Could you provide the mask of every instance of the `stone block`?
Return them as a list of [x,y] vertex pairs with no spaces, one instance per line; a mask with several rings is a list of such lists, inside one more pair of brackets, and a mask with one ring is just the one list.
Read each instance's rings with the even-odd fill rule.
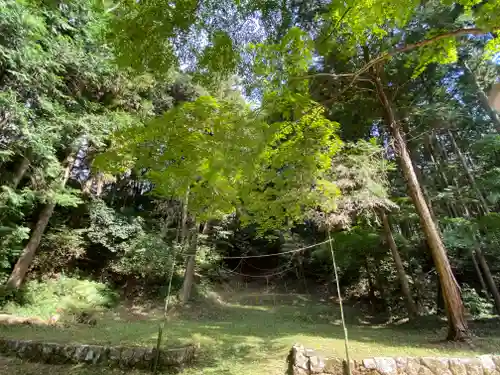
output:
[[374,358],[367,358],[369,359],[364,359],[362,360],[362,364],[365,369],[376,369],[377,367],[377,366],[376,362]]
[[495,375],[497,371],[497,367],[491,355],[483,355],[478,357],[484,372],[484,375]]
[[[146,369],[150,369],[153,359],[156,357],[154,348],[134,347],[130,348],[118,347],[111,347],[96,345],[43,343],[27,340],[14,340],[0,339],[0,353],[7,355],[13,355],[26,360],[56,364],[75,363],[81,363],[91,365],[104,364],[113,367],[118,367],[127,368],[134,367]],[[164,350],[160,351],[160,366],[181,368],[187,363],[191,362],[195,357],[197,346],[193,345],[189,345],[184,347]]]
[[449,359],[449,368],[452,374],[455,375],[467,375],[467,370],[464,363],[463,362],[460,358],[453,358]]
[[77,348],[73,345],[66,345],[62,346],[59,352],[60,357],[61,357],[65,364],[66,363],[76,363],[74,356],[76,349]]
[[128,348],[126,348],[122,350],[119,364],[121,368],[128,368],[130,367],[134,357],[135,353],[134,349]]
[[309,358],[310,357],[306,356],[306,352],[304,347],[300,345],[295,345],[292,347],[291,354],[291,362],[294,368],[302,370],[308,372],[309,366]]
[[325,366],[325,362],[323,358],[319,356],[315,355],[310,357],[309,358],[309,370],[310,374],[322,374]]
[[446,375],[452,375],[452,374],[449,368],[449,363],[448,359],[444,358],[434,357],[423,357],[420,362],[422,366],[428,368],[433,374]]
[[76,362],[77,363],[81,363],[85,362],[85,359],[87,356],[88,349],[88,345],[78,345],[74,353],[73,357]]
[[495,356],[491,356],[493,362],[495,363],[497,370],[500,370],[500,356],[494,355]]
[[376,368],[377,372],[383,375],[397,375],[397,367],[396,362],[394,358],[388,358],[382,357],[378,358],[373,359],[375,360]]
[[344,362],[342,359],[336,358],[329,358],[325,360],[323,371],[326,374],[333,374],[335,375],[340,374],[338,375],[343,374],[344,368]]
[[405,370],[408,364],[409,358],[405,357],[397,357],[395,358],[396,364],[396,368],[397,366],[398,373],[404,373]]
[[195,352],[196,350],[194,345],[184,347],[180,348],[173,348],[161,350],[160,355],[160,364],[166,366],[177,366],[192,362],[194,358]]
[[467,371],[467,375],[483,375],[484,373],[481,360],[478,358],[470,358],[465,360],[465,366]]
[[119,366],[121,358],[122,347],[110,347],[109,350],[108,357],[108,361],[109,365],[114,366]]

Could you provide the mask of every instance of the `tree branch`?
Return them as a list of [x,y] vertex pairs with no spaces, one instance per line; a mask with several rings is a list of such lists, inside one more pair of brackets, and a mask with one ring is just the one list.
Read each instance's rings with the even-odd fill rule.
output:
[[421,47],[423,47],[443,39],[469,34],[474,35],[483,35],[500,28],[500,27],[492,27],[491,30],[486,30],[479,28],[464,28],[441,34],[419,42],[406,45],[385,53],[368,62],[360,69],[354,73],[337,74],[329,73],[319,73],[297,77],[293,79],[302,79],[313,78],[316,76],[329,76],[336,79],[340,78],[353,77],[353,82],[357,81],[362,73],[367,72],[370,68],[386,59],[394,56],[400,53],[405,53]]
[[404,46],[383,54],[374,59],[369,62],[355,74],[356,77],[370,69],[374,65],[386,59],[394,56],[400,53],[408,52],[413,50],[433,43],[440,40],[452,37],[456,37],[469,34],[474,35],[483,35],[490,32],[493,30],[500,29],[500,27],[492,27],[490,31],[479,28],[464,28],[438,35],[433,37],[416,43],[408,44]]

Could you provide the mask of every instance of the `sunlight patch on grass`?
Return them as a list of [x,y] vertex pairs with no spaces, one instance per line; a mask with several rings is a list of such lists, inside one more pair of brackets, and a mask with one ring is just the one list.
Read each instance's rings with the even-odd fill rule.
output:
[[[195,305],[188,309],[181,310],[167,322],[164,334],[165,339],[164,346],[172,346],[194,342],[201,343],[201,353],[195,366],[184,371],[183,375],[205,374],[242,375],[283,375],[287,353],[293,344],[299,343],[330,356],[344,357],[343,329],[338,323],[338,311],[335,306],[311,302],[304,306],[296,305],[242,305],[238,303],[225,304],[221,306]],[[356,359],[378,356],[469,356],[500,351],[500,335],[492,336],[495,330],[487,329],[488,337],[473,340],[474,348],[464,344],[447,344],[437,341],[444,337],[444,328],[438,321],[438,328],[431,322],[408,327],[383,325],[371,326],[360,323],[360,312],[348,307],[350,357]],[[0,326],[0,336],[62,342],[96,343],[119,345],[144,345],[151,346],[155,345],[159,320],[135,320],[129,316],[117,316],[111,311],[101,316],[96,327],[74,325],[67,328],[18,326]]]

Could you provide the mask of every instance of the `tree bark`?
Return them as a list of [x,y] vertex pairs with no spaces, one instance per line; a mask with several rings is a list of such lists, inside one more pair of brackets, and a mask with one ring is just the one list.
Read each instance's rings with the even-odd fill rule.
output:
[[412,161],[412,165],[416,175],[418,181],[421,187],[424,198],[428,206],[432,219],[440,232],[439,223],[435,215],[433,205],[427,190],[424,183],[423,175],[417,164],[415,152],[411,148],[407,148]]
[[466,173],[467,180],[468,180],[472,188],[475,192],[485,214],[489,214],[489,208],[487,203],[475,180],[475,178],[471,171],[463,154],[457,144],[454,136],[452,132],[448,129],[448,134],[455,152],[459,158],[463,168]]
[[96,177],[96,197],[100,198],[102,194],[104,183],[104,175],[100,172],[99,172]]
[[[440,159],[435,154],[436,152],[432,142],[433,132],[431,135],[427,134],[424,137],[424,142],[426,146],[430,159],[435,169],[438,173],[441,178],[441,183],[437,183],[437,186],[439,186],[443,189],[447,188],[450,185],[447,177],[442,167]],[[454,203],[446,202],[446,206],[450,217],[459,217],[458,213]],[[439,148],[439,141],[436,139]]]
[[367,273],[367,277],[369,289],[369,298],[371,305],[372,311],[374,312],[376,311],[376,307],[378,303],[377,300],[375,293],[375,288],[369,264],[369,262],[368,258],[365,258],[365,268]]
[[30,160],[25,156],[23,156],[23,158],[14,175],[11,185],[12,188],[15,189],[17,188],[20,182],[28,169],[30,164]]
[[[18,289],[22,284],[32,262],[47,226],[56,206],[55,201],[49,201],[42,210],[39,217],[32,234],[28,242],[24,248],[6,284],[8,288]],[[74,156],[72,153],[66,160],[66,166],[59,186],[61,188],[65,186],[70,176],[74,161]]]
[[477,261],[476,253],[473,251],[471,254],[472,261],[481,286],[481,293],[489,298],[488,293],[488,287],[487,287],[482,274],[481,269]]
[[436,306],[436,311],[437,315],[442,315],[444,312],[445,314],[445,305],[444,301],[443,296],[441,285],[439,277],[437,277],[437,283]]
[[[480,202],[483,211],[485,215],[490,213],[489,207],[480,190],[462,152],[458,146],[451,131],[447,130],[454,149],[457,154],[466,173],[467,178],[472,188],[476,193],[477,197]],[[484,274],[488,288],[493,297],[497,314],[500,314],[500,293],[495,283],[488,265],[479,244],[475,251],[475,252],[481,268]]]
[[500,314],[500,294],[494,280],[490,270],[483,253],[480,249],[476,249],[476,253],[477,259],[483,272],[488,288],[492,294],[497,314]]
[[194,278],[196,261],[196,256],[198,245],[198,229],[196,225],[192,233],[190,241],[190,246],[188,258],[186,263],[186,267],[184,277],[183,284],[180,295],[180,299],[181,303],[186,303],[190,299],[193,286],[194,282]]
[[381,216],[385,235],[393,257],[401,286],[402,292],[404,296],[409,318],[411,319],[415,318],[418,314],[418,310],[416,305],[413,300],[406,273],[396,244],[394,239],[389,221],[387,214],[382,210],[380,214]]
[[402,170],[408,185],[409,192],[416,209],[438,273],[443,294],[448,321],[448,332],[447,339],[452,340],[464,340],[468,335],[468,330],[463,303],[461,297],[458,284],[454,276],[447,256],[446,251],[438,230],[432,218],[428,207],[426,203],[415,172],[399,125],[396,119],[390,102],[385,93],[380,77],[376,75],[375,82],[378,96],[387,116],[387,124],[392,134]]

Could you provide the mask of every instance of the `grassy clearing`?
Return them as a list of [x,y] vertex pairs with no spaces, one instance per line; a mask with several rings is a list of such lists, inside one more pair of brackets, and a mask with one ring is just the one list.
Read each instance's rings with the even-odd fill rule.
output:
[[[310,300],[307,296],[297,295],[281,296],[258,294],[225,296],[224,300],[232,302],[221,305],[204,303],[193,305],[173,312],[167,326],[166,337],[166,346],[197,341],[202,345],[202,352],[195,367],[184,371],[183,375],[205,374],[230,375],[284,374],[286,353],[293,344],[297,342],[331,355],[344,357],[343,335],[339,320],[338,309],[330,304]],[[500,353],[500,324],[496,322],[476,323],[474,328],[485,336],[476,338],[469,344],[454,344],[439,342],[445,336],[444,327],[434,320],[423,321],[419,324],[392,326],[368,324],[356,309],[347,308],[350,342],[351,358],[363,358],[374,356],[414,356],[425,355],[460,356],[490,353]],[[57,342],[74,342],[131,345],[154,345],[161,312],[157,309],[147,310],[136,308],[121,308],[102,313],[96,327],[73,325],[67,328],[20,326],[0,326],[1,337],[36,339]],[[7,365],[10,373],[16,374],[16,367],[24,374],[29,373],[29,368],[33,368],[33,373],[50,374],[66,373],[83,374],[102,374],[101,369],[62,367],[28,364],[11,360]]]

